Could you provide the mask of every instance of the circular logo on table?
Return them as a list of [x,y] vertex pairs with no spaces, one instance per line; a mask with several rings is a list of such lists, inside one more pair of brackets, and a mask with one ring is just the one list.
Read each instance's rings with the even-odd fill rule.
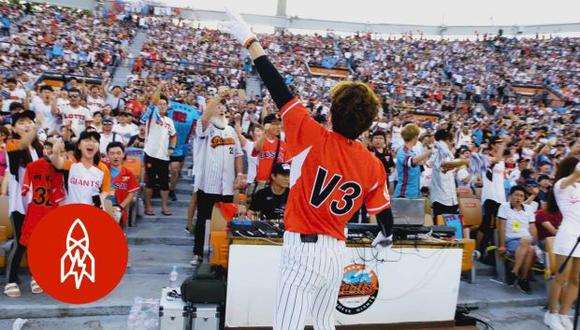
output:
[[339,292],[338,300],[336,308],[339,312],[349,315],[357,314],[362,312],[369,308],[375,301],[379,290],[379,282],[376,273],[365,265],[357,264],[352,264],[344,267],[344,273]]
[[125,273],[128,255],[127,242],[120,227],[109,214],[94,206],[79,204],[72,204],[57,208],[43,217],[35,228],[28,244],[28,257],[30,269],[33,277],[41,288],[50,296],[62,302],[74,304],[90,303],[102,298],[112,291],[118,284]]

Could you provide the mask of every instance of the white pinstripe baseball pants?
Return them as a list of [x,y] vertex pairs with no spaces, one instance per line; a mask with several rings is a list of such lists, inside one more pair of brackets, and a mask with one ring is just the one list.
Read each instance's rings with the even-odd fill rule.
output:
[[343,265],[345,242],[326,235],[319,235],[317,243],[302,243],[299,234],[286,231],[284,235],[284,245],[282,249],[282,262],[280,270],[274,314],[273,330],[304,330],[306,316],[311,315],[314,329],[335,329],[334,316],[341,281],[343,274]]

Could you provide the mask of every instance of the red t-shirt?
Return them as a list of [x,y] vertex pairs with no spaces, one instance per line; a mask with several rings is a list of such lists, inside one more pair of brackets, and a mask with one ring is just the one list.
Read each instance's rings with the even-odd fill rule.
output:
[[359,142],[350,140],[335,132],[327,130],[313,119],[298,99],[292,99],[279,112],[282,119],[286,135],[286,144],[289,160],[291,158],[290,191],[284,217],[286,229],[291,232],[303,234],[325,234],[341,240],[345,240],[344,231],[345,224],[362,205],[366,205],[369,214],[374,215],[390,207],[390,198],[386,183],[386,172],[381,162]]
[[[120,204],[127,196],[130,193],[138,191],[140,188],[139,184],[131,171],[125,167],[121,167],[121,171],[118,175],[111,179],[111,188],[114,189],[116,202]],[[122,215],[122,219],[123,223],[126,223],[128,214],[126,210],[123,210]],[[110,170],[110,163],[109,168]]]
[[[266,138],[264,142],[263,146],[260,151],[252,150],[252,156],[258,158],[258,163],[256,176],[255,181],[269,181],[271,172],[273,166],[279,139],[277,137],[274,141],[270,141]],[[280,148],[278,154],[277,161],[278,163],[285,162],[286,158],[286,143],[280,140]]]
[[542,241],[549,237],[553,236],[541,223],[547,222],[551,223],[557,230],[562,222],[562,213],[558,212],[554,214],[550,214],[544,209],[542,209],[537,212],[535,217],[536,221],[535,222],[538,233],[538,237],[539,241]]
[[20,243],[26,246],[34,229],[41,219],[49,212],[58,206],[65,196],[63,174],[57,171],[51,163],[45,158],[41,158],[28,164],[26,168],[23,180],[22,195],[27,195],[31,190],[32,194],[31,201],[27,208],[23,226],[21,232]]

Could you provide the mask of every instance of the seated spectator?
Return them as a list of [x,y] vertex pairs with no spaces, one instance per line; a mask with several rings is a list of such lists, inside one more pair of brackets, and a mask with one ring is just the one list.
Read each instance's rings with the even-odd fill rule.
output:
[[514,186],[510,191],[509,202],[502,203],[498,211],[499,253],[503,254],[507,252],[515,257],[515,262],[512,270],[509,274],[508,280],[508,284],[512,284],[517,278],[517,286],[524,292],[528,294],[532,293],[528,278],[535,259],[535,251],[532,243],[537,240],[537,232],[536,227],[529,224],[535,222],[533,214],[527,211],[523,203],[526,196],[525,188],[518,186]]
[[548,197],[548,193],[551,187],[552,183],[552,181],[549,176],[545,175],[539,175],[537,179],[537,182],[539,190],[535,200],[539,205],[539,209],[540,208],[544,207],[547,202]]
[[555,236],[562,221],[562,214],[558,211],[554,213],[550,213],[547,208],[542,208],[535,214],[535,224],[537,229],[538,235],[538,241],[539,245],[543,250],[545,247],[545,240],[546,238]]
[[127,210],[131,205],[133,199],[134,193],[138,191],[140,187],[135,177],[131,171],[122,165],[125,155],[124,147],[122,143],[118,142],[112,142],[107,145],[107,157],[109,161],[109,167],[111,183],[111,187],[114,192],[112,200],[112,204],[115,209],[115,220],[117,220],[123,228],[127,225],[128,214]]
[[256,192],[252,200],[249,210],[248,215],[252,217],[257,213],[261,219],[282,219],[283,217],[289,192],[289,184],[290,166],[285,163],[277,163],[273,165],[270,184],[263,189]]

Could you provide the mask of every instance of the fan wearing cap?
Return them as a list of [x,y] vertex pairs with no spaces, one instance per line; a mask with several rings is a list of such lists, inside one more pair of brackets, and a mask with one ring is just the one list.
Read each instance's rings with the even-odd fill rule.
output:
[[102,156],[107,154],[107,147],[109,143],[114,142],[120,142],[124,144],[126,143],[123,137],[118,133],[113,131],[114,123],[113,119],[109,117],[105,117],[102,122],[102,132],[100,133],[100,137],[99,150]]
[[285,161],[286,146],[285,142],[281,140],[280,136],[281,130],[281,122],[277,115],[272,113],[267,115],[263,120],[264,126],[264,134],[256,141],[251,155],[258,158],[258,163],[256,176],[255,180],[259,185],[263,185],[270,180],[270,175],[272,171],[272,167],[274,163],[283,162]]
[[110,185],[111,181],[108,167],[101,160],[99,148],[100,135],[96,132],[89,132],[85,131],[81,133],[74,151],[74,157],[75,161],[66,160],[62,152],[65,145],[59,142],[54,145],[51,160],[55,167],[62,170],[68,171],[67,194],[64,204],[71,204],[76,203],[101,206],[100,201],[108,196],[111,191]]
[[[8,171],[7,170],[8,180],[9,209],[11,224],[14,231],[15,241],[8,257],[8,265],[12,264],[13,259],[17,256],[17,252],[20,246],[21,232],[25,217],[26,211],[26,207],[32,198],[30,193],[22,195],[25,170],[27,165],[42,157],[43,153],[43,148],[41,144],[38,140],[37,133],[39,126],[35,122],[35,113],[31,111],[23,111],[12,115],[13,130],[12,137],[6,142],[6,148]],[[7,286],[3,292],[10,297],[16,297],[20,296],[20,290],[18,287],[18,274],[8,266],[7,272],[8,276]]]
[[270,185],[261,190],[257,191],[252,200],[249,209],[248,215],[252,217],[255,213],[259,213],[261,219],[282,219],[283,217],[289,192],[289,185],[290,165],[283,163],[277,163],[273,165],[272,170]]

